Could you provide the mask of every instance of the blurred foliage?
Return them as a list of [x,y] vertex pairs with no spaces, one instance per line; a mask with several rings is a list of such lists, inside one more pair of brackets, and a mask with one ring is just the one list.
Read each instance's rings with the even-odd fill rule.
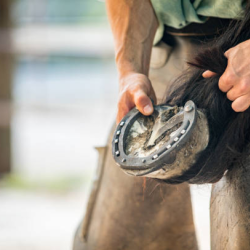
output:
[[36,180],[16,174],[7,174],[9,175],[2,176],[0,180],[0,188],[8,188],[21,190],[34,191],[43,191],[48,192],[63,193],[72,191],[86,185],[89,185],[89,182],[90,178],[86,174],[82,176],[63,176],[51,179],[39,179],[41,180],[36,179]]
[[12,12],[12,16],[13,20],[16,24],[51,23],[59,24],[78,23],[103,23],[106,19],[106,15],[105,4],[103,1],[93,0],[13,0]]

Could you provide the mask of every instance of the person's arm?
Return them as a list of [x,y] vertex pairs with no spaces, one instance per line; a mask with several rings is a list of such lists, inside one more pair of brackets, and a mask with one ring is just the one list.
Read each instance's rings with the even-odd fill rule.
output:
[[148,76],[151,51],[152,46],[155,33],[158,26],[158,23],[152,6],[150,0],[106,0],[107,11],[115,42],[116,62],[119,74],[119,78],[120,92],[118,106],[117,122],[119,122],[126,114],[129,110],[135,106],[145,115],[150,115],[153,111],[153,107],[150,98],[156,101],[155,94]]
[[[225,52],[225,55],[228,59],[228,64],[226,70],[220,78],[219,82],[219,86],[220,90],[227,93],[227,98],[232,101],[232,107],[234,111],[238,112],[242,112],[249,108],[250,104],[250,44],[250,40],[241,43]],[[216,74],[210,71],[203,72],[203,77],[207,78],[212,76]]]

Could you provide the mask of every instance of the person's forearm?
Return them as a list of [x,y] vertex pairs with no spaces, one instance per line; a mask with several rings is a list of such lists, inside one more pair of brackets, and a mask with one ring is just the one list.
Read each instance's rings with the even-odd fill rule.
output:
[[157,29],[158,23],[152,6],[150,0],[106,0],[106,4],[109,18],[115,42],[116,61],[120,78],[123,77],[131,72],[141,73],[148,76],[151,50],[156,29]]

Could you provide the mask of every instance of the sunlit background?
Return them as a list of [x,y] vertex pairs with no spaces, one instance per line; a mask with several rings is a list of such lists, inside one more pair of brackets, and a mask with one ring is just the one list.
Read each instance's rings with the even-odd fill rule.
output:
[[[113,42],[105,11],[104,1],[83,0],[1,0],[0,7],[0,151],[0,169],[2,173],[0,181],[0,250],[70,250],[75,230],[83,215],[97,161],[97,153],[93,147],[105,145],[108,132],[115,117],[118,86],[113,51]],[[193,187],[193,199],[195,204],[195,215],[199,230],[198,235],[203,250],[209,250],[208,205],[209,187]],[[9,106],[11,110],[11,120],[8,119]]]

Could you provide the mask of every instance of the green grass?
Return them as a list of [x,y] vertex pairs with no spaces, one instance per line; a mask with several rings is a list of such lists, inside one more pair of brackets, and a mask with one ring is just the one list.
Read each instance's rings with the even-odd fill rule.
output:
[[54,178],[50,178],[36,179],[36,180],[28,178],[24,176],[16,174],[7,174],[9,175],[2,176],[0,179],[0,188],[7,188],[23,190],[38,191],[54,192],[56,193],[69,192],[79,188],[87,184],[89,184],[91,177],[89,176],[62,176]]

